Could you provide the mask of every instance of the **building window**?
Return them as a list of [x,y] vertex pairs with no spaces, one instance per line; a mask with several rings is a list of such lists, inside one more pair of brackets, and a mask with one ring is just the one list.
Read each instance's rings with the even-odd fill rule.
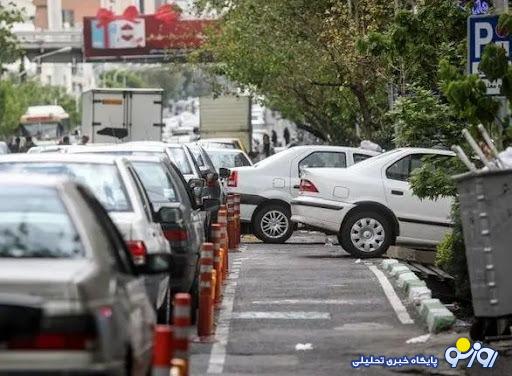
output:
[[74,10],[67,10],[63,9],[62,12],[62,21],[65,29],[66,28],[70,28],[75,26],[74,17]]

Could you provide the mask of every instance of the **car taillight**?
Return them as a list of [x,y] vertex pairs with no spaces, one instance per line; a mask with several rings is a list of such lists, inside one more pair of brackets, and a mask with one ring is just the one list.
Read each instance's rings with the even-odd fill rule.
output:
[[317,193],[318,191],[316,187],[313,183],[308,180],[304,179],[303,179],[300,181],[299,192],[310,192]]
[[228,180],[228,187],[237,187],[238,179],[238,171],[234,170],[233,172],[232,170]]
[[145,245],[143,241],[133,240],[129,240],[131,241],[127,241],[127,245],[130,253],[131,253],[133,260],[136,265],[140,265],[145,263],[147,254],[147,250]]
[[175,242],[178,241],[186,241],[188,238],[188,234],[186,230],[184,229],[169,229],[171,230],[166,230],[164,231],[164,235],[167,240]]
[[95,339],[95,335],[87,333],[42,333],[33,337],[13,339],[7,342],[8,349],[15,350],[82,350],[91,348],[92,345]]

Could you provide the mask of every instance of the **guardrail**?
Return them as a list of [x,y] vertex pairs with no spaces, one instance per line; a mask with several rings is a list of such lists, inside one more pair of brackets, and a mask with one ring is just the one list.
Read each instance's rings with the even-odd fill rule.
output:
[[23,49],[40,48],[56,48],[63,47],[82,48],[83,44],[83,39],[82,30],[78,29],[76,30],[43,31],[21,31],[15,32],[15,34],[19,40],[20,44]]

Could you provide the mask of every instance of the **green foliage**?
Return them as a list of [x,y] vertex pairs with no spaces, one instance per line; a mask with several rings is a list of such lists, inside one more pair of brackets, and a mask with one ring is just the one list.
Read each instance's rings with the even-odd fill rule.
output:
[[507,53],[503,47],[499,46],[493,43],[487,45],[484,49],[479,67],[480,71],[484,73],[486,77],[492,81],[496,80],[503,77],[507,73],[508,63],[508,58]]
[[214,69],[215,74],[220,74],[250,90],[265,97],[268,105],[280,111],[291,120],[323,135],[331,142],[344,144],[357,142],[356,121],[360,126],[362,138],[385,135],[382,109],[387,107],[386,82],[377,73],[377,59],[362,52],[355,46],[364,35],[382,30],[393,15],[393,4],[384,0],[360,0],[356,2],[342,2],[330,0],[287,0],[241,0],[230,2],[221,0],[209,4],[219,10],[224,9],[224,16],[220,24],[220,31],[211,31],[204,52],[212,56],[217,63]]
[[28,106],[56,104],[60,105],[69,113],[71,126],[79,125],[80,117],[75,99],[66,93],[64,89],[60,87],[41,85],[38,81],[32,80],[19,84],[7,79],[5,79],[0,82],[0,137],[6,137],[12,135],[16,130],[19,124],[20,117],[24,114]]
[[394,126],[395,144],[400,147],[407,146],[438,147],[442,147],[447,145],[458,138],[462,129],[462,125],[456,121],[453,111],[448,104],[442,102],[438,96],[434,95],[431,91],[418,87],[412,87],[408,90],[410,96],[402,97],[397,101],[393,110],[388,113],[390,119]]
[[436,257],[436,264],[455,278],[455,292],[458,298],[466,302],[471,302],[471,297],[470,282],[468,273],[463,234],[462,230],[462,226],[458,212],[458,204],[456,203],[452,210],[455,221],[453,229],[451,233],[445,236],[442,242],[438,245]]
[[2,66],[5,64],[11,63],[17,60],[21,55],[21,50],[19,49],[18,42],[12,31],[12,25],[23,20],[22,12],[18,9],[16,7],[14,2],[7,5],[0,5],[0,73],[2,70]]

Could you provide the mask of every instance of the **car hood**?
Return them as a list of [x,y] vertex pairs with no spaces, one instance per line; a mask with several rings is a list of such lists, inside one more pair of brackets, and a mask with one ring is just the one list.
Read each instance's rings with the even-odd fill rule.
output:
[[79,291],[79,286],[96,277],[94,264],[91,260],[85,259],[76,260],[40,259],[0,259],[0,293],[9,294],[20,294],[43,298],[42,299],[47,308],[58,309],[64,302],[68,302],[66,310],[69,310],[69,302],[77,302],[80,300]]

